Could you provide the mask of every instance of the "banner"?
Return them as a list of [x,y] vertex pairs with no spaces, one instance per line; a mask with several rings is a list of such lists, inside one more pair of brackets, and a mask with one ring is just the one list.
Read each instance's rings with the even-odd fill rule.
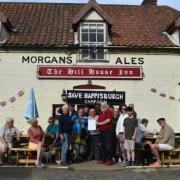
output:
[[125,92],[109,91],[79,91],[67,90],[67,103],[74,104],[99,104],[105,101],[110,105],[116,105],[125,104]]

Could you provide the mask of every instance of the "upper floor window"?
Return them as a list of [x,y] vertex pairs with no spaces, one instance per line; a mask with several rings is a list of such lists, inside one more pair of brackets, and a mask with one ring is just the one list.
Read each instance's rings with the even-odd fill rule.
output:
[[105,29],[104,24],[82,24],[81,27],[81,43],[104,43],[105,41]]
[[85,47],[81,50],[81,59],[84,60],[104,60],[105,58],[104,52],[104,48],[103,48],[106,42],[106,35],[105,37],[106,32],[105,25],[104,23],[82,23],[80,27],[80,43],[81,47]]

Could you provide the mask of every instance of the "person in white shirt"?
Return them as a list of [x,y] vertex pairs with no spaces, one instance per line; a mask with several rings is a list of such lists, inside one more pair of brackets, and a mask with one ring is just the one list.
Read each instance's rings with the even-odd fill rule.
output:
[[148,132],[147,127],[149,121],[146,119],[142,119],[141,123],[139,124],[137,130],[135,144],[136,142],[136,147],[141,147],[143,143],[143,139],[146,133]]
[[117,125],[116,128],[116,135],[119,141],[119,143],[122,159],[122,164],[126,164],[127,157],[125,148],[124,147],[124,126],[123,128],[124,119],[128,117],[128,115],[126,111],[127,107],[126,105],[122,105],[121,108],[121,113],[118,119]]

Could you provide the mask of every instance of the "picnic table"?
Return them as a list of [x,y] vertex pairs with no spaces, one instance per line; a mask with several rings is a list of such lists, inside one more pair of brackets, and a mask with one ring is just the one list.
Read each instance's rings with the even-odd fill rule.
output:
[[[175,148],[173,150],[169,151],[161,151],[160,153],[161,161],[162,165],[167,164],[171,164],[169,165],[176,164],[180,164],[180,136],[179,134],[175,134]],[[158,135],[151,134],[147,134],[144,139],[146,140],[144,141],[152,141],[150,142],[155,143],[157,136]]]
[[35,163],[35,160],[31,159],[30,158],[30,153],[32,152],[36,152],[33,150],[31,150],[28,148],[29,138],[28,134],[22,134],[19,142],[16,141],[16,136],[14,136],[14,140],[13,147],[11,150],[16,153],[16,160],[17,164],[24,163],[22,164],[26,164],[26,166],[31,163]]

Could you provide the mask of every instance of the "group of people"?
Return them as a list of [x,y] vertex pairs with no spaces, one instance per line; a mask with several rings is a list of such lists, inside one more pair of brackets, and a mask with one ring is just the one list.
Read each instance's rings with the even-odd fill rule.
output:
[[[61,165],[66,165],[71,162],[79,161],[83,161],[95,159],[97,160],[97,164],[111,165],[118,161],[124,166],[128,166],[135,165],[136,148],[140,149],[143,147],[148,146],[153,154],[156,156],[156,161],[150,165],[155,166],[160,166],[161,163],[159,155],[159,151],[169,151],[173,149],[175,145],[175,138],[173,129],[167,124],[165,118],[159,118],[157,121],[161,127],[160,133],[157,137],[155,144],[151,142],[145,142],[144,137],[148,130],[147,131],[148,119],[142,119],[140,123],[138,123],[137,114],[134,109],[134,104],[126,105],[121,105],[119,109],[112,106],[108,106],[106,102],[102,102],[99,109],[94,107],[79,107],[76,113],[73,105],[63,105],[61,113],[58,118],[58,123],[55,123],[55,119],[51,117],[48,120],[49,125],[44,133],[43,129],[38,124],[37,119],[31,119],[29,122],[31,126],[28,130],[29,140],[29,148],[37,151],[36,165],[42,165],[42,154],[45,147],[59,146],[60,148],[61,156],[60,154]],[[0,163],[2,163],[3,156],[6,152],[8,155],[8,161],[11,161],[11,152],[13,136],[16,134],[17,140],[20,140],[21,133],[13,126],[14,120],[13,118],[7,118],[6,124],[0,131]],[[94,129],[89,129],[88,123],[89,125],[93,120],[96,124]]]

